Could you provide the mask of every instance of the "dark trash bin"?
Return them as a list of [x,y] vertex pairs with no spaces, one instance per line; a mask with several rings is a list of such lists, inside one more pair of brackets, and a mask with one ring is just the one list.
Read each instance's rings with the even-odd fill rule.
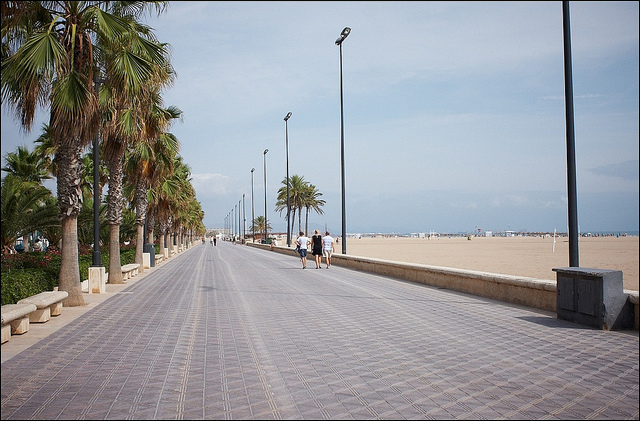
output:
[[155,248],[154,244],[144,244],[143,247],[143,252],[145,253],[149,253],[150,257],[150,267],[155,267]]

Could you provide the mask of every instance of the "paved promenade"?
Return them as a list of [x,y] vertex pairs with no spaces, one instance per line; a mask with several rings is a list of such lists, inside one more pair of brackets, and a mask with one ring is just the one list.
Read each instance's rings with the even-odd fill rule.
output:
[[[608,332],[557,320],[551,313],[336,267],[316,269],[312,258],[304,271],[292,252],[291,256],[218,241],[218,246],[198,245],[131,280],[125,287],[108,285],[109,294],[89,295],[92,305],[63,310],[46,335],[32,330],[2,345],[1,419],[521,419],[639,419],[639,343],[637,331]],[[34,332],[32,346],[20,348],[19,342]],[[82,312],[66,322],[56,322],[76,311]]]

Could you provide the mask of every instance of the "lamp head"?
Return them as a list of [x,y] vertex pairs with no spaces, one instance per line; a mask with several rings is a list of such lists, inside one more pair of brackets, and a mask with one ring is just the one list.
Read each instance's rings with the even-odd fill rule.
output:
[[285,116],[284,121],[288,121],[289,117],[290,118],[292,114],[291,112],[287,112],[289,113]]
[[251,170],[252,174],[255,170],[255,168],[252,168]]
[[335,43],[337,45],[341,45],[341,44],[346,38],[349,34],[352,28],[346,27],[342,30],[340,37],[340,38],[337,39]]
[[267,154],[269,150],[267,149],[265,149],[263,153],[265,156]]

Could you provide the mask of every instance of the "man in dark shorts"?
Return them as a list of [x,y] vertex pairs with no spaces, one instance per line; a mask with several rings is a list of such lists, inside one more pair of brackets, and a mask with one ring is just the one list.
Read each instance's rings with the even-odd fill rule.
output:
[[296,241],[299,247],[299,251],[301,258],[302,264],[304,270],[306,268],[307,260],[307,249],[309,241],[310,241],[308,237],[306,237],[303,231],[300,231],[299,236]]

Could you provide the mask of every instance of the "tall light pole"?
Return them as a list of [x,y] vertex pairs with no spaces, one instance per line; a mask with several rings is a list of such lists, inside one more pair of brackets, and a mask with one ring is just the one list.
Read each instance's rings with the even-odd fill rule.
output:
[[242,244],[244,244],[246,239],[246,216],[245,199],[245,195],[243,192],[242,199]]
[[342,31],[339,38],[334,43],[339,46],[340,62],[340,97],[341,119],[341,163],[342,207],[342,254],[346,254],[346,223],[345,200],[345,178],[344,155],[344,124],[343,101],[343,88],[342,65],[342,44],[351,31],[350,27],[345,27]]
[[285,124],[286,149],[286,188],[287,210],[287,246],[290,247],[291,245],[290,218],[290,208],[289,185],[289,157],[288,134],[288,120],[293,113],[289,112],[284,118]]
[[569,251],[569,267],[579,267],[578,231],[577,202],[575,151],[574,117],[573,98],[571,54],[571,42],[569,1],[562,1],[563,13],[563,30],[564,52],[565,94],[566,143],[567,147],[567,175],[568,197],[568,229]]
[[[99,214],[101,198],[101,194],[99,182],[99,135],[97,132],[93,139],[93,200],[94,222],[94,244],[92,256],[92,267],[101,267],[100,238],[100,225]],[[94,81],[94,88],[98,96],[99,93],[100,81],[96,78]],[[144,234],[143,244],[145,243],[146,235],[146,231]],[[145,219],[145,228],[146,226],[146,217]]]
[[252,240],[255,244],[255,225],[254,204],[254,174],[255,168],[251,168],[251,196],[252,216]]
[[268,243],[267,242],[267,183],[266,160],[266,154],[268,153],[268,149],[265,149],[263,153],[263,159],[264,181],[264,193],[265,197],[264,208],[264,244]]

